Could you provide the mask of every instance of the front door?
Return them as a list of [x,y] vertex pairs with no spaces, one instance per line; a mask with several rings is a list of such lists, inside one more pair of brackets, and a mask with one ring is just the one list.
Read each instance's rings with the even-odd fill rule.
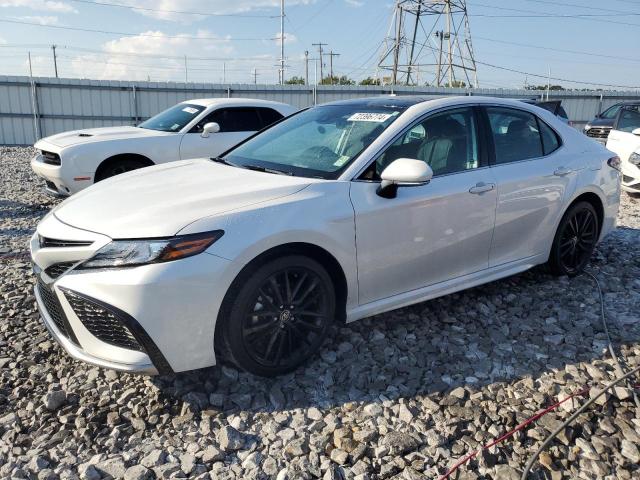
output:
[[[485,166],[479,152],[477,119],[474,109],[469,107],[450,110],[434,114],[409,129],[379,156],[358,180],[351,182],[350,194],[355,213],[359,296],[359,303],[364,304],[482,270],[487,268],[496,206],[496,192],[491,170]],[[395,198],[381,198],[377,193],[379,173],[396,158],[415,158],[427,162],[435,173],[433,179],[426,185],[411,187],[400,187]]]
[[[216,157],[262,128],[260,118],[255,108],[247,107],[228,107],[218,109],[208,114],[201,120],[187,133],[183,135],[180,147],[180,159]],[[205,124],[215,121],[221,127],[219,132],[209,134],[207,138],[202,136],[202,130]]]

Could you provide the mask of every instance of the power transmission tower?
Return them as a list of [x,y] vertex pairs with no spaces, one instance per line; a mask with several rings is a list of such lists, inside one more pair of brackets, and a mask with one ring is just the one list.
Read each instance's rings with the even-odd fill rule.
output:
[[341,55],[338,53],[334,53],[331,49],[329,55],[328,53],[330,60],[330,74],[331,84],[334,84],[333,63],[333,57],[336,56],[336,57]]
[[54,69],[55,73],[55,77],[58,78],[57,58],[56,51],[57,45],[53,45],[51,46],[53,54]]
[[396,0],[388,32],[383,43],[378,68],[389,73],[383,79],[383,83],[417,85],[419,77],[430,79],[429,84],[440,86],[469,86],[478,87],[476,64],[472,46],[466,0]]
[[318,43],[311,44],[314,46],[318,46],[319,55],[320,67],[320,83],[322,83],[323,75],[323,46],[327,46],[328,44],[320,42]]

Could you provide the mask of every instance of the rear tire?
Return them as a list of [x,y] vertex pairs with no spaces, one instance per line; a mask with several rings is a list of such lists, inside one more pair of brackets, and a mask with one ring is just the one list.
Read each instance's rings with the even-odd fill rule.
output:
[[117,175],[148,166],[148,164],[140,160],[132,158],[124,158],[116,160],[109,161],[105,164],[101,165],[96,175],[95,182],[97,182]]
[[582,201],[572,206],[564,215],[559,225],[555,235],[548,262],[549,269],[552,274],[559,276],[565,275],[570,276],[575,276],[581,273],[589,261],[597,242],[600,231],[600,227],[597,212],[590,202]]
[[336,296],[331,278],[323,266],[311,258],[300,255],[291,255],[275,259],[242,273],[234,282],[226,297],[218,319],[222,326],[217,333],[221,336],[224,350],[231,361],[246,372],[265,377],[272,377],[293,371],[316,353],[327,336],[336,314]]

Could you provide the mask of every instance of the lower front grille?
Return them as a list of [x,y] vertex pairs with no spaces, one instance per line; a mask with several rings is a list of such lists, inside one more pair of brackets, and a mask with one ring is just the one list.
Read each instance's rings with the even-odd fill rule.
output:
[[65,296],[77,316],[90,333],[100,340],[111,345],[129,350],[144,351],[137,339],[115,314],[103,306],[71,291],[65,290]]
[[44,307],[47,313],[55,325],[60,334],[72,341],[73,343],[78,344],[78,342],[73,332],[69,326],[67,318],[55,292],[40,279],[38,279],[37,288]]

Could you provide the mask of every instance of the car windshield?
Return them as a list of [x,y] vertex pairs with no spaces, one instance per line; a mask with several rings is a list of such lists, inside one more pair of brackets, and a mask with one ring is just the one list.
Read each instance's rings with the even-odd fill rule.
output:
[[279,123],[237,147],[224,157],[226,162],[239,166],[270,169],[294,175],[334,179],[402,113],[403,108],[394,106],[370,106],[346,104],[320,106],[312,108],[297,114]]
[[139,124],[138,127],[148,129],[169,132],[178,132],[183,128],[202,112],[206,108],[202,106],[193,104],[180,103],[158,114]]

